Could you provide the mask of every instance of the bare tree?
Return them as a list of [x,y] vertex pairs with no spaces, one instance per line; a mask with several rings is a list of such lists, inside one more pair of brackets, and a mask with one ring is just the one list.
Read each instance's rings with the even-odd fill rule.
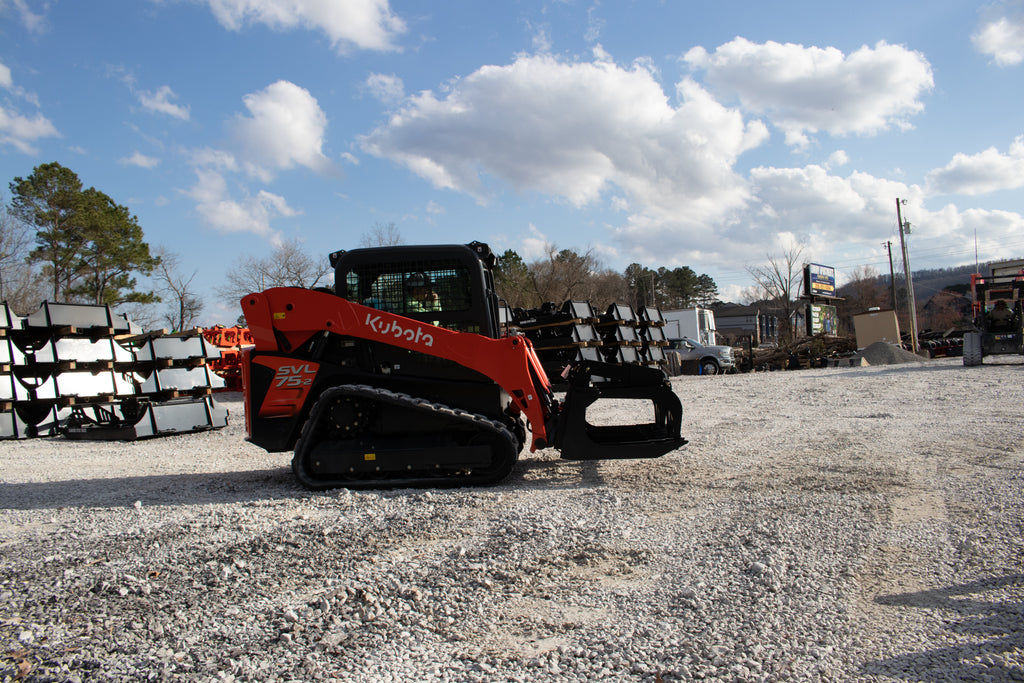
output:
[[539,301],[559,303],[572,299],[585,299],[589,298],[588,283],[592,276],[600,267],[591,249],[581,255],[571,249],[559,250],[554,244],[547,244],[546,249],[546,257],[533,262],[529,265]]
[[144,331],[151,331],[160,329],[163,322],[155,305],[148,303],[131,302],[117,306],[117,312],[124,315],[127,319],[138,326]]
[[846,292],[845,297],[851,308],[859,312],[871,307],[891,306],[889,290],[883,286],[879,278],[879,271],[874,267],[866,265],[855,268],[847,285],[844,289]]
[[274,287],[289,287],[312,288],[322,285],[323,278],[331,269],[326,257],[315,259],[304,252],[298,239],[292,239],[275,246],[270,255],[264,259],[248,256],[241,257],[227,273],[227,283],[217,291],[223,298],[233,303],[250,293]]
[[749,287],[741,288],[738,299],[741,304],[748,305],[754,304],[763,301],[764,293],[760,287],[756,286]]
[[195,327],[204,304],[191,288],[192,282],[199,271],[195,270],[187,277],[180,274],[181,259],[179,254],[161,248],[156,251],[161,261],[154,278],[161,286],[160,293],[168,305],[165,310],[163,320],[171,330],[178,331]]
[[45,298],[45,282],[40,273],[29,265],[26,260],[32,249],[34,240],[32,232],[29,227],[14,216],[5,205],[0,205],[0,301],[6,301],[12,310],[18,315],[26,315],[34,311]]
[[377,222],[371,228],[368,232],[363,234],[358,245],[362,247],[393,246],[404,244],[404,240],[394,222],[384,224]]
[[621,303],[629,300],[629,286],[626,278],[621,273],[608,269],[601,269],[591,274],[583,298],[590,301],[597,315],[603,313],[611,303]]
[[842,299],[836,301],[836,306],[841,326],[852,333],[854,331],[853,316],[864,312],[873,307],[888,308],[891,304],[888,288],[883,285],[879,278],[878,270],[872,266],[865,265],[855,268],[851,274],[850,279],[842,288]]
[[796,296],[801,280],[803,263],[802,259],[803,245],[794,245],[778,257],[768,256],[768,266],[750,267],[747,272],[754,278],[757,287],[763,292],[764,298],[773,302],[778,312],[780,331],[780,338],[788,338],[791,342],[796,340],[796,332],[792,323],[793,314],[796,309]]

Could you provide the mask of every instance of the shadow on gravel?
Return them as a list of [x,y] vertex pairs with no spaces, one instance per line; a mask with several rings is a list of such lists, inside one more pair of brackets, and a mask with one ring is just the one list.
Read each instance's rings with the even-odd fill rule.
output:
[[0,509],[50,509],[74,507],[128,507],[139,501],[144,505],[217,504],[298,497],[309,495],[295,481],[290,467],[238,472],[155,475],[149,476],[29,483],[0,483]]
[[936,619],[951,613],[945,627],[960,637],[974,639],[974,643],[914,652],[886,659],[865,662],[861,668],[862,674],[911,681],[1024,681],[1024,669],[1020,657],[1024,642],[1024,575],[1012,574],[1007,576],[981,580],[948,588],[878,597],[875,601],[883,605],[925,609],[936,612]]
[[603,475],[600,461],[534,460],[521,458],[517,463],[510,479],[505,482],[527,487],[541,487],[554,489],[563,488],[604,487],[607,483]]
[[[303,489],[296,481],[290,467],[236,472],[154,475],[130,477],[23,483],[0,483],[0,510],[37,510],[82,507],[129,507],[140,501],[144,506],[218,504],[307,497],[320,494]],[[514,487],[559,489],[600,488],[606,485],[600,463],[592,461],[574,462],[559,460],[519,460],[511,477],[500,484]],[[415,492],[432,489],[425,487],[409,489],[379,489],[383,491]]]

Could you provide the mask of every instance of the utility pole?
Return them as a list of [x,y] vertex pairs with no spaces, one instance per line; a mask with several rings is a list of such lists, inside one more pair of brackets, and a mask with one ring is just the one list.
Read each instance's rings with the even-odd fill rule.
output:
[[882,245],[887,248],[890,268],[890,283],[891,305],[894,312],[896,311],[896,293],[893,262],[892,255],[892,241],[888,241]]
[[901,200],[897,197],[896,202],[897,213],[903,258],[908,294],[909,316],[911,329],[912,343],[912,349],[915,354],[919,351],[919,342],[918,338],[916,304],[911,274],[911,270],[905,236],[905,232],[909,232],[910,227],[909,222],[904,224],[901,213]]

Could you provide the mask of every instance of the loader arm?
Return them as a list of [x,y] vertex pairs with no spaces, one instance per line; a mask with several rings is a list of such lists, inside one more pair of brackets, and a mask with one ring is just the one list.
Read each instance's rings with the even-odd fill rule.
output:
[[495,339],[472,333],[454,331],[356,303],[327,292],[297,288],[274,288],[245,296],[240,302],[254,342],[254,352],[289,352],[325,332],[375,341],[449,360],[487,376],[508,393],[514,405],[529,421],[532,434],[531,451],[549,446],[559,417],[559,405],[553,394],[550,382],[529,340],[520,336]]

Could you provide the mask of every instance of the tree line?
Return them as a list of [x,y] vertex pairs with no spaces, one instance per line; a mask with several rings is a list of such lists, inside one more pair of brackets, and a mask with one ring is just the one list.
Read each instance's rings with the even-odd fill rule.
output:
[[[705,274],[698,275],[689,267],[653,269],[633,263],[622,273],[604,267],[591,249],[583,252],[547,245],[543,256],[527,262],[515,250],[507,250],[498,255],[494,281],[497,293],[511,308],[534,309],[548,303],[559,305],[568,300],[588,300],[597,312],[603,312],[610,303],[628,303],[635,307],[656,306],[664,310],[710,305],[718,300],[718,289],[713,279]],[[279,286],[315,287],[330,285],[325,280],[329,272],[325,257],[313,258],[304,253],[298,241],[289,241],[275,246],[268,258],[241,257],[227,274],[227,281],[219,293],[227,301],[237,300],[249,292]],[[392,223],[377,223],[361,236],[358,247],[396,246],[404,243],[400,230]]]
[[570,300],[588,300],[597,312],[602,312],[612,303],[627,303],[635,309],[651,306],[667,310],[711,305],[718,300],[718,289],[713,279],[705,274],[697,275],[688,265],[671,269],[663,267],[655,269],[635,263],[631,264],[621,273],[604,267],[591,249],[581,253],[571,249],[560,249],[553,245],[547,245],[543,256],[528,263],[514,250],[507,250],[499,256],[495,280],[498,293],[512,308],[532,309],[549,302],[557,304]]

